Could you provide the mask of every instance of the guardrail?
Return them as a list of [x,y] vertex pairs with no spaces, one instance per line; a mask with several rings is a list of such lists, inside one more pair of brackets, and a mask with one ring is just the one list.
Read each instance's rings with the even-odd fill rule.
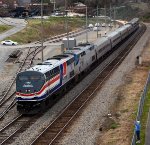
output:
[[[149,72],[147,80],[142,93],[139,103],[137,115],[136,120],[140,120],[142,115],[143,111],[144,104],[147,93],[147,90],[150,84],[150,72]],[[132,139],[131,145],[136,145],[136,134],[134,129],[134,133]]]

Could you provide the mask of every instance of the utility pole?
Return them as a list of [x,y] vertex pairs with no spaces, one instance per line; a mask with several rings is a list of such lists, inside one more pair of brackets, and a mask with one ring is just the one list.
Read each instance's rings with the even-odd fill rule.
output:
[[105,5],[105,35],[106,33],[106,3]]
[[97,26],[97,39],[98,37],[98,4],[97,7],[97,17],[96,21],[97,25],[96,28]]
[[111,1],[110,4],[110,29],[111,27],[111,21],[112,19],[111,8],[112,10],[111,5]]
[[50,0],[50,3],[53,3],[53,12],[55,12],[56,6],[56,0]]
[[68,14],[67,16],[68,10],[66,10],[66,25],[67,37],[67,49],[69,49],[69,38],[68,25]]
[[68,15],[67,4],[67,0],[65,0],[65,26],[66,24],[65,28],[67,33],[67,49],[69,49],[69,38],[68,25],[68,17],[67,13]]
[[67,8],[67,0],[65,0],[65,11]]
[[88,28],[87,24],[88,26],[87,21],[88,18],[87,13],[87,5],[86,7],[86,43],[88,43],[88,33],[87,26]]
[[116,8],[114,6],[114,25],[116,29]]
[[56,7],[56,1],[54,0],[54,10],[52,11],[55,11]]
[[41,0],[41,43],[42,53],[42,57],[41,55],[42,59],[41,57],[42,63],[44,59],[43,50],[43,0]]

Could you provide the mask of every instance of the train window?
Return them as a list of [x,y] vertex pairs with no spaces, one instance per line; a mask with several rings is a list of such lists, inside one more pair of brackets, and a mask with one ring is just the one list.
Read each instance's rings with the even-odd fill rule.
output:
[[117,37],[117,38],[113,40],[113,42],[117,41],[117,39],[121,36]]
[[[59,66],[49,71],[49,72],[46,73],[48,75],[48,78],[52,77],[60,73],[60,69],[59,69]],[[47,73],[48,73],[48,74]]]
[[98,52],[101,53],[105,48],[105,46],[101,48]]
[[74,55],[74,63],[75,61],[74,65],[77,65],[79,61],[79,55]]
[[47,80],[51,79],[50,78],[50,71],[45,73],[46,79]]
[[29,77],[27,76],[20,76],[17,78],[21,81],[25,81],[29,80]]
[[94,46],[93,46],[89,48],[89,50],[93,50],[94,48]]
[[92,56],[92,61],[96,60],[95,59],[95,55]]
[[70,78],[74,76],[74,70],[70,72]]
[[80,55],[81,55],[81,57],[87,54],[85,52],[84,50]]
[[69,65],[73,63],[74,62],[74,58],[71,58],[71,59],[67,61],[67,65]]
[[50,74],[51,76],[55,73],[54,72],[53,70],[50,70]]
[[75,47],[74,46],[73,50],[81,50],[81,48]]
[[59,66],[55,68],[54,69],[54,74],[58,74],[60,71]]
[[69,59],[66,63],[68,64],[66,65],[70,65],[71,63]]
[[72,64],[74,62],[74,58],[73,58],[70,60]]
[[39,75],[35,76],[37,75],[33,76],[30,76],[30,80],[40,80],[41,78],[41,76],[37,76]]

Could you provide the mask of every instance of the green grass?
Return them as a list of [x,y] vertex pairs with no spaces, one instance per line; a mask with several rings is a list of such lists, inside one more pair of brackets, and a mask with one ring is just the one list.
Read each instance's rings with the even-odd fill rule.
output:
[[111,129],[115,129],[119,127],[119,124],[115,122],[113,122],[110,127]]
[[0,25],[0,33],[2,33],[12,28],[12,26],[4,25]]
[[148,116],[150,105],[150,88],[146,97],[144,106],[143,111],[143,113],[141,119],[141,145],[144,145],[145,143],[145,137],[146,133],[145,135],[146,131],[146,128]]
[[146,22],[150,22],[150,12],[146,14],[141,18],[142,20],[142,21]]

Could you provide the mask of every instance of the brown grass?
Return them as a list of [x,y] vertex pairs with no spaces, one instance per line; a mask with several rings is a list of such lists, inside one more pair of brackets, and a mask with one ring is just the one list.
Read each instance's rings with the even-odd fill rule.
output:
[[[41,22],[40,18],[39,20],[34,19],[28,20],[28,24],[26,28],[20,32],[17,33],[7,38],[8,39],[10,39],[16,41],[20,43],[28,43],[29,41],[32,42],[39,40],[41,40],[41,36],[43,35],[44,38],[48,38],[52,36],[58,35],[66,32],[66,29],[65,18],[49,18],[51,19],[44,20],[43,23],[43,32],[41,26]],[[80,28],[85,25],[85,21],[84,19],[74,18],[68,18],[68,31],[72,31],[78,28]],[[42,32],[42,35],[41,34]]]

